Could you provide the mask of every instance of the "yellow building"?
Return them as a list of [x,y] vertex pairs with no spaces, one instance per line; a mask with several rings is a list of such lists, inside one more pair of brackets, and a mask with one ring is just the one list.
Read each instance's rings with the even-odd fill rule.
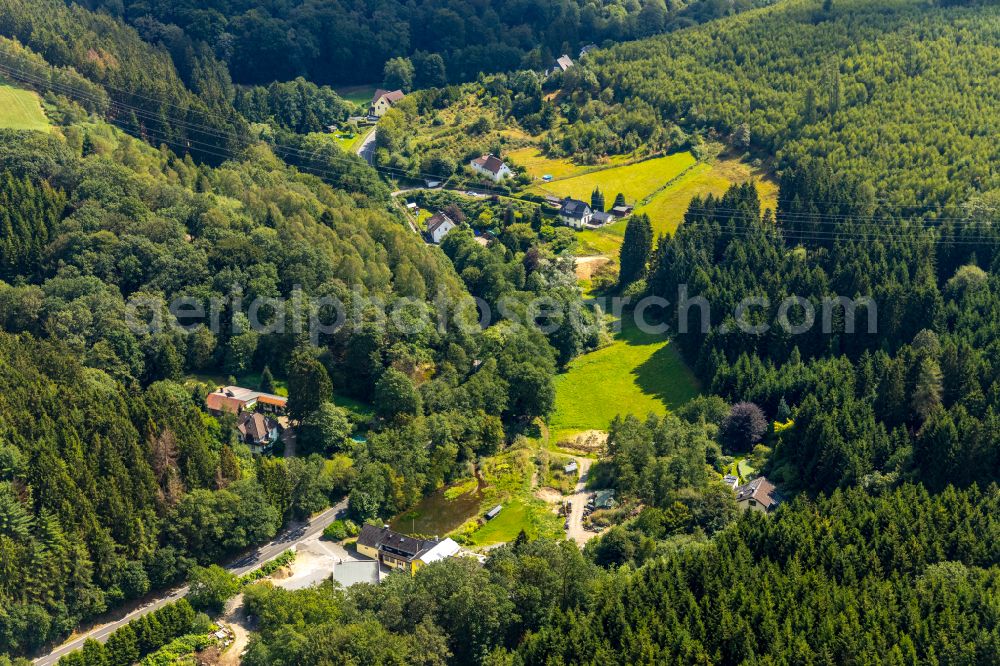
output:
[[442,540],[416,538],[397,533],[385,526],[365,525],[359,535],[356,545],[358,553],[376,560],[388,568],[407,571],[412,574],[426,564],[453,556],[460,550],[458,544],[449,538]]

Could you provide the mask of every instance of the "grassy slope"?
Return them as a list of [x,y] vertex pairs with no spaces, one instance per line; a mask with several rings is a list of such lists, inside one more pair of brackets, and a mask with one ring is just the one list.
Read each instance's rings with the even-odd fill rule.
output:
[[675,347],[663,336],[643,333],[626,317],[622,330],[612,345],[582,356],[573,361],[566,372],[556,378],[556,405],[549,422],[553,440],[557,441],[573,434],[592,429],[605,430],[616,415],[633,414],[641,417],[649,413],[664,414],[669,407],[681,404],[697,394],[698,386],[695,377],[682,361]]
[[[776,208],[777,184],[765,178],[765,174],[743,162],[730,158],[721,158],[712,162],[695,165],[668,188],[658,193],[637,211],[647,213],[650,217],[655,235],[673,233],[682,220],[689,203],[695,196],[722,195],[730,185],[752,179],[756,181],[759,189],[763,208]],[[626,222],[622,221],[598,230],[590,230],[579,233],[580,254],[599,254],[616,257],[624,234]]]
[[7,84],[0,78],[0,127],[10,129],[47,131],[50,126],[49,122],[42,108],[39,97],[33,92],[16,88]]
[[688,151],[629,165],[597,171],[533,186],[527,191],[539,194],[555,194],[559,196],[569,196],[589,202],[594,188],[599,187],[605,195],[606,204],[610,206],[617,194],[623,193],[627,201],[634,204],[642,200],[671,180],[695,164],[695,158]]
[[[540,178],[545,175],[549,175],[555,178],[566,178],[581,175],[602,167],[579,165],[566,158],[551,158],[542,154],[539,148],[532,146],[528,146],[509,151],[504,155],[513,163],[524,167],[532,178]],[[630,157],[623,155],[610,157],[606,166],[610,166],[627,162]]]
[[377,86],[373,85],[360,85],[340,88],[335,90],[342,98],[367,108],[371,101]]

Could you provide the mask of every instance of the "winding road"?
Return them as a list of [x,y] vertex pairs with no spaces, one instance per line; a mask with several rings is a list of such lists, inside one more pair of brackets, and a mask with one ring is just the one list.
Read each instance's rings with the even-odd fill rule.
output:
[[[289,525],[270,542],[259,547],[251,553],[227,565],[227,570],[236,575],[242,575],[254,570],[291,548],[323,531],[347,506],[346,499],[311,518],[308,522]],[[115,619],[103,624],[96,625],[81,633],[74,634],[73,638],[45,655],[35,659],[33,663],[39,666],[53,666],[63,656],[82,647],[86,639],[93,639],[103,643],[112,632],[131,621],[178,600],[187,594],[189,588],[185,586],[170,591]]]

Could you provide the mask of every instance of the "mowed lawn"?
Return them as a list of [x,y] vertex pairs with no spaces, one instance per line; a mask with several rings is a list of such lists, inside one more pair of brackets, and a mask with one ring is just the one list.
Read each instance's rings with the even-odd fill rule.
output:
[[594,189],[599,187],[605,196],[606,205],[610,207],[618,193],[622,193],[630,204],[636,204],[661,188],[674,178],[695,164],[696,160],[690,152],[682,152],[633,164],[594,171],[550,182],[533,185],[528,191],[541,195],[552,194],[559,196],[568,196],[589,202]]
[[50,126],[49,122],[42,108],[39,97],[33,92],[13,87],[0,80],[0,128],[23,130],[47,131]]
[[[535,145],[511,150],[506,152],[505,157],[515,164],[525,167],[529,175],[534,179],[538,179],[548,174],[554,178],[566,178],[581,175],[602,167],[594,166],[579,165],[566,158],[552,158],[545,156]],[[609,165],[613,165],[627,161],[629,156],[612,156],[609,161]]]
[[344,99],[364,107],[366,113],[377,86],[373,85],[358,85],[335,89],[335,92]]
[[651,413],[660,415],[696,396],[699,390],[697,379],[683,362],[677,350],[665,336],[641,332],[627,313],[621,332],[610,346],[584,355],[571,362],[566,372],[555,378],[556,395],[555,410],[548,421],[554,442],[588,430],[606,430],[615,415],[633,414],[642,418]]
[[[682,221],[692,199],[697,196],[704,197],[710,194],[718,196],[724,194],[731,184],[752,180],[756,181],[763,208],[775,209],[777,200],[777,185],[761,171],[740,160],[729,158],[695,165],[669,187],[658,193],[646,204],[638,208],[637,212],[646,213],[650,218],[655,236],[673,233]],[[580,254],[602,254],[606,256],[616,256],[623,239],[626,222],[620,221],[601,229],[584,231],[579,234]]]

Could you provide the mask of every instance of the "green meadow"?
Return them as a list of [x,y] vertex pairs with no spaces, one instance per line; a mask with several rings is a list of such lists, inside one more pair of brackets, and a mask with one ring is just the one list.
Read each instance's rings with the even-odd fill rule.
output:
[[50,126],[49,122],[42,108],[39,97],[33,92],[13,87],[0,79],[0,127],[9,129],[47,131]]
[[549,420],[552,440],[556,442],[588,430],[606,430],[615,416],[629,414],[643,417],[650,413],[662,414],[696,396],[700,390],[696,378],[683,362],[678,351],[665,336],[642,332],[626,314],[622,328],[612,344],[582,356],[571,362],[566,372],[555,378],[556,396],[555,409]]

